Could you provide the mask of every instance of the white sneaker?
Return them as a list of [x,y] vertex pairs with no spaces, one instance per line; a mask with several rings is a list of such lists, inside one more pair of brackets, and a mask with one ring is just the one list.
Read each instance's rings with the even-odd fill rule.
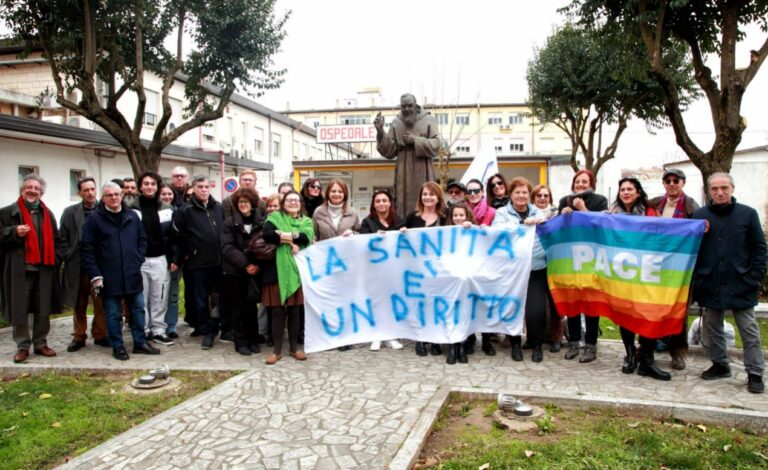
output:
[[372,342],[370,348],[371,351],[379,351],[381,348],[381,342],[379,341],[374,341],[376,342]]
[[389,341],[388,342],[389,347],[394,350],[399,350],[403,349],[403,344],[401,343],[397,340],[391,340]]

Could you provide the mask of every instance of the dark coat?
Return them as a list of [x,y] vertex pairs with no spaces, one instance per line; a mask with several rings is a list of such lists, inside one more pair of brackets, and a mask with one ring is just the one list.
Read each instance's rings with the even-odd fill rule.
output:
[[370,215],[362,220],[360,229],[360,233],[365,234],[377,233],[379,231],[392,231],[397,230],[403,225],[404,221],[397,216],[395,216],[395,224],[388,227],[385,227],[379,220],[377,216],[370,216]]
[[244,251],[252,237],[256,236],[262,229],[262,219],[258,212],[255,213],[254,221],[250,233],[246,233],[242,216],[240,212],[236,211],[232,216],[225,219],[222,230],[221,237],[222,267],[223,273],[240,277],[243,277],[247,275],[245,268],[248,264],[256,264],[249,260]]
[[692,219],[700,219],[709,221],[709,230],[704,234],[693,276],[693,297],[701,306],[718,310],[751,308],[757,305],[759,287],[766,273],[768,262],[765,237],[756,211],[750,207],[736,202],[734,198],[734,203],[724,206],[710,204],[694,212]]
[[558,213],[562,213],[562,210],[566,207],[576,210],[573,206],[573,200],[578,197],[582,198],[588,211],[595,212],[605,211],[608,210],[608,202],[605,197],[590,190],[582,193],[568,195],[561,198],[558,208]]
[[72,306],[76,303],[80,280],[81,272],[80,240],[82,227],[85,220],[85,210],[82,202],[66,207],[62,214],[61,221],[60,233],[62,244],[62,262],[61,277],[62,299],[64,305]]
[[224,218],[221,204],[210,197],[206,206],[192,196],[188,204],[177,210],[173,217],[174,263],[179,266],[183,265],[190,269],[197,269],[220,266],[221,262],[220,240],[221,230]]
[[[29,311],[27,304],[26,283],[25,240],[16,234],[16,226],[25,224],[18,206],[16,202],[10,205],[0,209],[0,264],[3,270],[0,296],[2,300],[2,308],[5,321],[14,325],[26,325]],[[62,309],[59,285],[56,267],[50,267],[40,266],[40,313],[44,315],[55,313],[60,313]],[[57,265],[61,258],[61,241],[57,223],[54,214],[49,209],[49,215],[53,232],[56,253]]]
[[96,211],[86,218],[82,231],[80,249],[83,269],[85,269],[90,278],[103,277],[104,286],[101,294],[107,296],[126,296],[135,294],[143,291],[143,282],[141,272],[141,267],[145,260],[147,241],[142,222],[133,210],[122,208],[119,219],[115,219],[101,202]]
[[[410,228],[423,228],[427,227],[426,223],[415,210],[407,215],[401,227]],[[447,225],[447,219],[444,214],[439,216],[435,223],[434,223],[428,227],[435,227]]]

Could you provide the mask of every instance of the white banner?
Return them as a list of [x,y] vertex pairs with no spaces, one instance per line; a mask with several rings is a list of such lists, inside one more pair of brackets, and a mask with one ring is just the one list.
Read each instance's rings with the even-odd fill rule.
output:
[[522,332],[527,288],[535,230],[525,226],[509,229],[474,226],[470,228],[453,226],[337,238],[317,243],[295,255],[302,281],[306,315],[304,350],[314,352],[351,344],[402,338],[444,344],[462,341],[473,332],[491,332],[518,335]]
[[486,146],[480,148],[470,164],[467,170],[461,179],[461,183],[465,185],[472,179],[478,179],[485,186],[489,177],[498,172],[498,164],[495,150],[490,146]]

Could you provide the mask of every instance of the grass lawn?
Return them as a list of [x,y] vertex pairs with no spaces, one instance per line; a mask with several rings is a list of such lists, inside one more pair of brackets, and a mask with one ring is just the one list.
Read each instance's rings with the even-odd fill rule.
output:
[[233,372],[197,372],[175,371],[171,374],[184,384],[177,390],[168,390],[156,394],[136,395],[123,392],[123,386],[140,373],[134,371],[71,374],[51,372],[41,375],[4,378],[0,382],[0,463],[1,468],[52,468],[168,409],[237,374]]
[[641,411],[634,413],[606,409],[564,410],[552,405],[545,405],[547,415],[537,420],[535,429],[518,433],[498,428],[490,416],[496,408],[495,402],[483,401],[468,401],[462,397],[452,399],[442,410],[415,468],[463,469],[550,468],[630,469],[667,468],[766,468],[768,464],[768,440],[764,437],[731,428],[680,423],[672,419],[651,419]]
[[[600,317],[600,325],[603,339],[612,339],[621,340],[619,327],[609,319]],[[768,349],[768,319],[764,318],[758,318],[757,320],[761,338],[761,345],[763,349]],[[736,335],[736,348],[741,349],[743,345],[738,329],[736,326],[734,318],[730,316],[726,316],[726,321],[733,325]],[[697,316],[690,315],[688,321],[688,328],[691,324]]]

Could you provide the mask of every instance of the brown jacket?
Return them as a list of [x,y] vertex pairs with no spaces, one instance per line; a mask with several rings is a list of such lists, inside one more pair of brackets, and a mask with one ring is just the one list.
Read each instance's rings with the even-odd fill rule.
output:
[[329,213],[327,203],[324,203],[316,209],[312,217],[315,235],[317,241],[321,241],[342,235],[346,230],[359,231],[360,227],[360,222],[357,213],[350,207],[346,207],[343,211],[341,219],[339,222],[338,228],[334,227],[331,217]]

